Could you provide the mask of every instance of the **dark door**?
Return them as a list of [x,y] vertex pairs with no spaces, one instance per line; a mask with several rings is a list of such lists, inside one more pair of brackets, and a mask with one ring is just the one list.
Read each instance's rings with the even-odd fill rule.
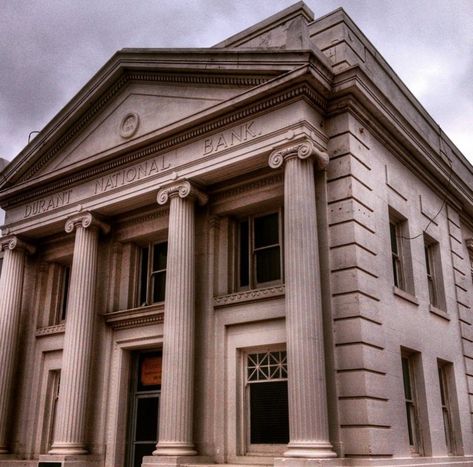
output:
[[155,449],[158,438],[160,392],[161,386],[161,371],[162,355],[160,351],[147,351],[134,354],[134,364],[133,379],[131,383],[129,427],[129,442],[128,467],[141,467],[143,456],[150,456]]

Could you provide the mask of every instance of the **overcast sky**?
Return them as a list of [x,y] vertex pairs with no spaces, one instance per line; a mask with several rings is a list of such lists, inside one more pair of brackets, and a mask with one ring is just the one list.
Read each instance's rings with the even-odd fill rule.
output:
[[[294,3],[290,0],[138,0],[128,2],[117,0],[1,0],[0,29],[0,156],[11,160],[27,144],[29,132],[43,128],[110,57],[116,50],[127,47],[208,47]],[[342,6],[463,153],[473,162],[473,0],[306,0],[317,17]]]

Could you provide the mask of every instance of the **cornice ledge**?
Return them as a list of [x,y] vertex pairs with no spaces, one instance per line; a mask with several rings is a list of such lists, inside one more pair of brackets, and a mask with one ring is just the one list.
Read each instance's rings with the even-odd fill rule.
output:
[[138,308],[110,313],[104,315],[105,322],[114,329],[122,329],[143,326],[154,324],[162,324],[164,321],[164,317],[163,304],[155,306]]
[[234,293],[228,295],[218,296],[214,297],[214,307],[218,308],[231,305],[248,302],[279,297],[284,296],[285,292],[285,288],[284,284],[279,286],[271,287],[251,290]]
[[65,332],[65,323],[59,323],[61,324],[49,326],[37,328],[35,333],[36,337],[48,336],[49,335],[61,334]]
[[314,142],[307,138],[306,138],[296,143],[292,143],[291,145],[285,145],[274,150],[269,156],[268,163],[271,168],[276,169],[282,166],[285,161],[291,158],[297,157],[302,160],[306,159],[313,158],[319,170],[325,169],[328,165],[329,161],[329,157],[328,153],[317,148]]

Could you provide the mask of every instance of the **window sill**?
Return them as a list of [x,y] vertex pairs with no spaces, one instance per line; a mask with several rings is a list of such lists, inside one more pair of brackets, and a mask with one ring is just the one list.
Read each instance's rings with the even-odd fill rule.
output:
[[164,322],[164,303],[159,303],[148,306],[140,307],[126,310],[122,310],[106,314],[104,316],[106,323],[114,329],[120,329],[144,326],[152,324],[160,324]]
[[417,306],[419,305],[419,302],[417,298],[413,295],[395,286],[393,286],[393,294]]
[[256,301],[284,296],[285,292],[285,285],[279,285],[279,286],[248,290],[226,295],[214,297],[214,307],[217,308],[228,306],[241,303]]
[[445,320],[450,321],[451,318],[450,317],[446,312],[430,304],[429,307],[429,312],[444,319]]

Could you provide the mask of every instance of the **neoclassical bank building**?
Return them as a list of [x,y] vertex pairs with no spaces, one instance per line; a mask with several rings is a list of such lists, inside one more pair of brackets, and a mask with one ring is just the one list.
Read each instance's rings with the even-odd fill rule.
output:
[[195,49],[125,49],[117,52],[21,153],[3,170],[0,183],[0,207],[7,212],[0,242],[3,255],[0,284],[0,467],[152,467],[230,465],[295,467],[332,466],[473,466],[473,352],[473,169],[342,8],[318,19],[302,1],[212,47]]

